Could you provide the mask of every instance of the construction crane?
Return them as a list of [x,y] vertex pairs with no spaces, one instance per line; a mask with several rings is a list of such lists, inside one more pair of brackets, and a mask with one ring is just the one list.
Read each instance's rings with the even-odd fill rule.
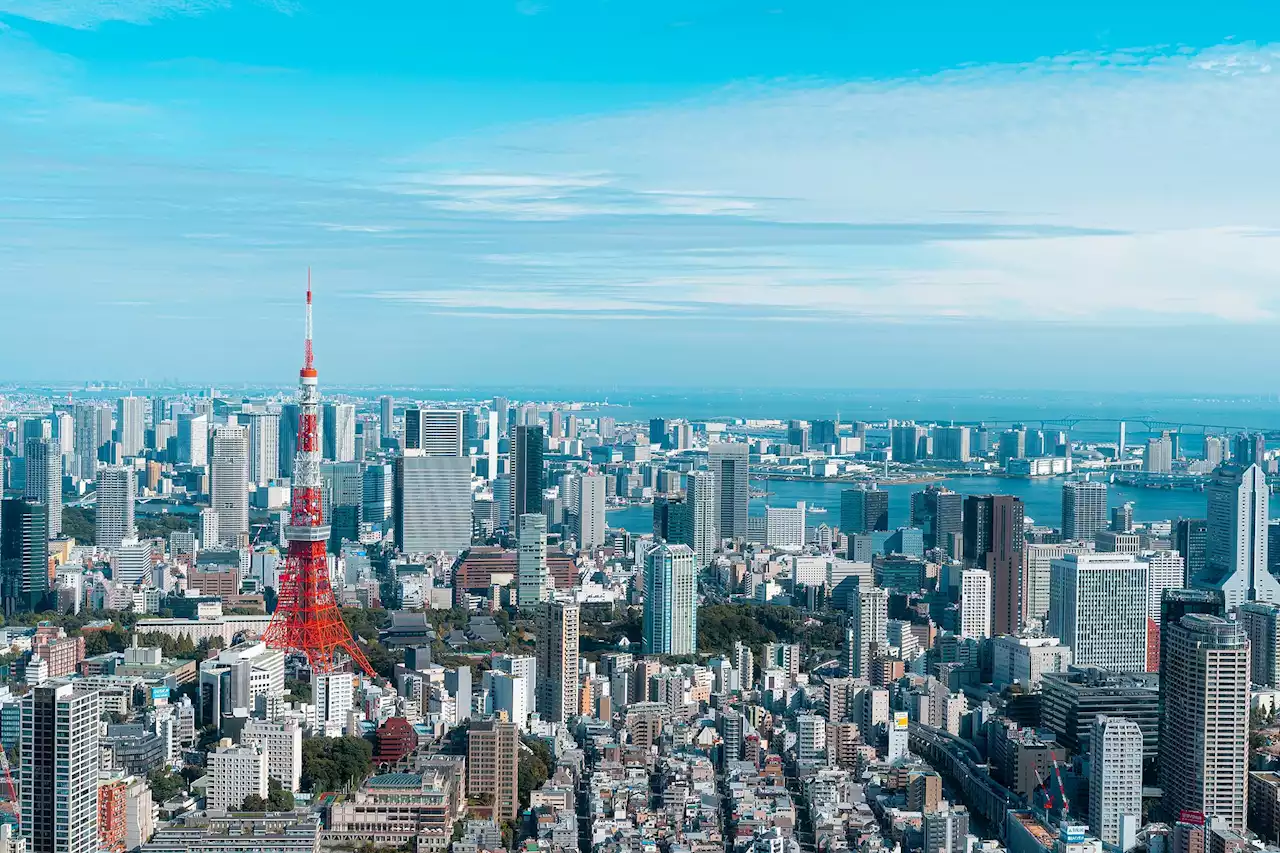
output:
[[6,750],[0,746],[0,767],[3,771],[4,781],[10,801],[13,805],[15,817],[20,831],[22,827],[22,823],[21,806],[18,799],[18,793],[13,778]]

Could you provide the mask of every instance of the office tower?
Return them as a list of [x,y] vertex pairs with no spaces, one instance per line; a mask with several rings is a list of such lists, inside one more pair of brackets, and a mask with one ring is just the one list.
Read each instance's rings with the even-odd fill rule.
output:
[[121,466],[105,466],[98,470],[97,484],[95,529],[97,546],[110,550],[119,547],[122,541],[135,535],[134,520],[136,476],[132,468]]
[[1243,467],[1254,465],[1262,466],[1265,461],[1265,436],[1261,434],[1251,434],[1246,432],[1238,434],[1233,438],[1232,462],[1238,466]]
[[520,746],[519,731],[516,723],[493,720],[472,721],[468,731],[467,774],[467,797],[486,795],[492,798],[493,818],[499,821],[514,820],[518,812],[518,755]]
[[263,486],[279,477],[279,449],[280,415],[275,413],[261,412],[252,412],[247,414],[249,434],[249,482]]
[[519,678],[523,684],[525,692],[525,704],[529,712],[533,712],[537,705],[537,661],[535,657],[525,656],[497,655],[493,658],[492,663],[495,670],[507,673],[514,677]]
[[1002,465],[1006,465],[1012,459],[1026,458],[1026,430],[1014,428],[1002,433],[999,437],[997,453],[998,462]]
[[934,450],[933,455],[935,459],[965,463],[971,461],[971,443],[970,428],[966,426],[939,426],[934,429]]
[[538,710],[544,720],[555,722],[567,722],[576,715],[578,696],[580,609],[577,604],[549,602],[542,609],[539,619],[536,684],[538,693]]
[[346,462],[355,460],[355,405],[328,402],[322,406],[323,424],[321,432],[323,437],[324,458],[330,461]]
[[1246,602],[1237,609],[1237,619],[1248,637],[1251,657],[1251,679],[1253,684],[1274,687],[1280,686],[1280,605],[1262,602]]
[[0,502],[0,566],[4,609],[6,614],[19,610],[38,611],[43,609],[49,586],[48,531],[47,508],[42,504],[14,498]]
[[62,456],[57,442],[49,438],[27,438],[25,442],[26,474],[25,499],[46,505],[48,519],[48,538],[57,538],[61,536],[63,507],[62,502]]
[[1108,493],[1107,483],[1100,481],[1079,481],[1065,483],[1062,490],[1062,538],[1069,541],[1083,541],[1092,539],[1096,534],[1107,527]]
[[422,554],[439,552],[458,553],[470,547],[472,527],[471,512],[470,459],[463,457],[405,455],[396,458],[393,508],[396,545],[401,552],[408,554]]
[[365,466],[362,475],[363,504],[362,517],[364,522],[383,526],[393,514],[394,496],[394,479],[393,466],[386,463],[372,463]]
[[1204,459],[1210,469],[1215,468],[1224,462],[1227,454],[1226,442],[1222,438],[1215,436],[1205,436],[1204,443]]
[[904,463],[911,463],[922,460],[927,456],[927,433],[925,429],[913,424],[893,426],[890,431],[890,455],[894,461]]
[[1207,521],[1203,519],[1177,519],[1173,529],[1173,548],[1183,557],[1186,572],[1184,585],[1190,585],[1195,578],[1203,576],[1206,562]]
[[649,420],[648,439],[650,444],[665,447],[668,441],[667,424],[666,420],[662,418],[654,418]]
[[150,540],[142,541],[135,539],[125,539],[114,552],[111,559],[112,579],[126,586],[132,587],[144,582],[149,585],[154,570],[153,549]]
[[1090,741],[1089,804],[1089,826],[1092,833],[1106,845],[1125,851],[1136,845],[1136,833],[1142,821],[1143,734],[1138,725],[1129,719],[1099,715],[1091,727]]
[[963,557],[971,564],[985,569],[991,574],[993,606],[992,630],[995,635],[1018,633],[1021,627],[1024,549],[1025,545],[1024,508],[1020,499],[1006,495],[966,496],[964,508]]
[[1053,562],[1051,572],[1051,600],[1048,631],[1072,649],[1075,666],[1096,667],[1117,672],[1138,672],[1146,669],[1147,641],[1147,566],[1132,555],[1095,553],[1091,554],[1069,554]]
[[395,435],[394,420],[394,401],[391,396],[383,395],[379,401],[379,409],[380,415],[379,420],[380,434],[383,441],[383,447]]
[[749,447],[744,443],[712,442],[709,447],[709,469],[714,478],[718,511],[717,526],[718,536],[723,539],[745,540],[747,536],[747,525],[749,498]]
[[499,433],[499,437],[506,437],[509,432],[509,401],[504,397],[493,397],[492,406],[492,410],[498,415]]
[[785,444],[795,448],[800,453],[807,453],[810,448],[810,431],[808,426],[805,422],[798,420],[791,420],[785,434]]
[[363,484],[360,463],[355,462],[321,463],[321,489],[322,517],[330,526],[330,552],[340,553],[342,540],[355,542],[359,540],[363,494]]
[[1166,813],[1176,815],[1184,810],[1215,816],[1239,833],[1245,829],[1247,810],[1247,779],[1249,755],[1249,700],[1250,656],[1248,638],[1242,625],[1214,616],[1193,613],[1161,628],[1168,633],[1167,658],[1162,661],[1164,724],[1159,743],[1159,781]]
[[1027,543],[1024,548],[1023,617],[1024,624],[1033,621],[1043,625],[1048,615],[1050,603],[1051,566],[1053,561],[1069,554],[1088,553],[1094,551],[1093,542],[1083,543],[1059,543],[1049,544]]
[[814,420],[811,424],[811,441],[814,446],[820,448],[838,444],[839,423],[831,420]]
[[984,638],[991,636],[991,576],[983,569],[964,569],[961,574],[961,591],[958,633],[965,637]]
[[844,659],[845,674],[849,676],[865,678],[869,675],[873,646],[880,649],[887,647],[888,590],[874,587],[859,588],[850,599],[851,606],[846,628]]
[[553,409],[548,412],[547,426],[548,432],[548,436],[553,439],[564,439],[564,422],[563,413],[558,409]]
[[[932,483],[924,491],[911,493],[909,526],[922,530],[925,549],[948,548],[954,537],[963,535],[963,495]],[[887,530],[887,500],[885,500],[884,511]],[[842,511],[844,497],[842,493]]]
[[90,481],[94,478],[98,460],[98,449],[105,440],[98,432],[99,418],[97,407],[84,404],[76,404],[74,411],[74,440],[76,464],[75,473],[81,479]]
[[1127,444],[1126,425],[1124,421],[1118,421],[1117,448],[1117,458],[1123,458]]
[[121,452],[124,457],[132,457],[141,455],[144,449],[145,434],[146,398],[129,396],[119,399],[117,405],[117,424],[118,440],[121,446]]
[[1223,590],[1228,611],[1249,600],[1280,602],[1280,582],[1267,570],[1268,554],[1267,528],[1269,493],[1265,475],[1257,465],[1245,467],[1227,465],[1216,470],[1206,488],[1207,514],[1204,573],[1192,579],[1196,586]]
[[514,532],[519,515],[541,511],[545,482],[543,458],[545,444],[542,426],[516,426],[515,435],[510,448],[511,501],[507,529]]
[[405,412],[405,450],[421,450],[423,455],[453,457],[464,455],[464,412],[460,410],[407,408]]
[[1143,471],[1150,473],[1167,474],[1172,472],[1172,451],[1171,442],[1167,433],[1161,437],[1148,439],[1143,462]]
[[862,487],[841,491],[841,509],[840,526],[841,532],[849,536],[889,530],[888,492],[880,490],[873,483],[870,488]]
[[211,505],[218,515],[219,525],[218,540],[220,544],[230,545],[236,543],[240,534],[249,532],[248,513],[248,487],[249,479],[248,434],[246,428],[238,426],[218,426],[214,431],[211,467]]
[[293,478],[294,466],[298,450],[297,440],[299,429],[300,408],[298,404],[292,403],[286,403],[281,406],[278,440],[279,444],[278,471],[282,478]]
[[552,599],[553,587],[547,563],[547,520],[544,514],[527,513],[519,517],[517,531],[517,565],[518,605],[524,609]]
[[601,474],[589,473],[582,476],[578,481],[577,498],[577,536],[579,549],[585,551],[595,548],[604,544],[606,526],[605,505],[605,477]]
[[208,419],[203,415],[182,412],[177,419],[177,463],[198,467],[206,467],[208,460]]
[[1157,624],[1160,624],[1163,598],[1165,591],[1180,589],[1184,586],[1185,567],[1182,557],[1173,551],[1156,551],[1144,553],[1137,558],[1148,567],[1147,616]]
[[646,555],[644,575],[645,591],[642,648],[644,654],[691,655],[697,652],[696,612],[697,608],[697,582],[693,551],[686,545],[661,543]]
[[795,508],[766,506],[764,543],[770,547],[794,550],[802,550],[805,543],[805,524],[806,512],[804,502],[799,502]]
[[22,827],[29,853],[93,853],[98,850],[99,718],[103,709],[100,694],[69,683],[53,682],[34,687],[23,698],[21,704],[20,752],[21,756],[20,780]]
[[207,755],[207,763],[209,778],[206,801],[207,808],[216,811],[228,811],[239,810],[247,798],[254,796],[265,799],[269,790],[269,762],[266,750],[256,745],[241,745],[216,748]]
[[708,471],[693,471],[686,476],[685,510],[689,523],[686,528],[688,538],[680,541],[691,547],[695,556],[696,567],[700,569],[710,565],[719,542],[717,530],[715,482],[714,475]]

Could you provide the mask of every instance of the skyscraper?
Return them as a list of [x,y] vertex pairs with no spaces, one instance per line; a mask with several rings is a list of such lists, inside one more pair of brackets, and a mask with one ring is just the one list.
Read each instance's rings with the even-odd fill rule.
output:
[[219,527],[219,543],[228,545],[234,544],[242,533],[248,533],[248,484],[249,480],[248,433],[244,427],[227,425],[217,427],[214,432],[211,468],[211,506],[218,513]]
[[718,510],[717,528],[719,536],[724,539],[745,540],[747,536],[747,525],[749,498],[749,447],[744,443],[713,442],[709,448],[709,468],[714,477]]
[[605,478],[603,474],[589,473],[583,475],[578,482],[577,497],[578,548],[584,551],[589,550],[604,544],[606,526],[605,505]]
[[394,399],[390,396],[385,395],[380,398],[380,412],[379,423],[383,446],[387,445],[389,439],[393,437],[395,433],[394,426]]
[[25,496],[27,500],[45,504],[48,517],[48,537],[52,539],[61,536],[63,507],[62,500],[62,456],[57,441],[49,438],[27,438],[25,442],[26,470]]
[[1173,547],[1183,558],[1185,566],[1185,573],[1184,585],[1190,586],[1193,580],[1204,575],[1206,556],[1207,521],[1203,519],[1177,519],[1173,529]]
[[464,455],[464,412],[460,410],[407,408],[405,412],[405,449],[421,450],[423,455],[452,457]]
[[98,850],[98,813],[99,721],[102,705],[99,693],[68,683],[51,682],[33,688],[23,698],[21,705],[21,758],[20,781],[23,834],[32,853],[93,853]]
[[1097,533],[1107,527],[1108,495],[1107,483],[1100,481],[1076,481],[1064,484],[1062,491],[1062,534],[1064,539],[1071,541],[1092,539]]
[[73,415],[75,436],[74,441],[76,465],[73,472],[81,479],[90,481],[94,478],[98,460],[98,449],[104,441],[100,436],[98,430],[98,408],[85,404],[76,404]]
[[993,616],[992,631],[996,635],[1017,633],[1021,629],[1024,549],[1025,545],[1024,508],[1020,499],[1007,495],[966,496],[964,511],[963,557],[971,564],[986,569],[992,576]]
[[121,452],[124,457],[138,456],[143,452],[145,440],[147,400],[144,398],[131,396],[119,398],[117,405],[117,424],[118,440],[121,446]]
[[1267,570],[1268,552],[1267,529],[1269,491],[1264,473],[1256,464],[1245,467],[1229,465],[1217,469],[1206,488],[1207,512],[1205,567],[1203,575],[1193,579],[1194,585],[1223,590],[1228,611],[1249,600],[1280,602],[1280,582]]
[[1148,618],[1159,624],[1162,616],[1162,601],[1165,590],[1181,589],[1184,585],[1185,568],[1182,557],[1173,551],[1162,550],[1143,553],[1137,559],[1146,565],[1148,570],[1148,579],[1147,612]]
[[531,607],[549,600],[553,591],[552,583],[547,562],[547,520],[545,515],[538,513],[527,513],[519,517],[517,531],[517,567],[518,603],[520,607]]
[[1247,602],[1238,608],[1237,617],[1249,640],[1251,659],[1251,679],[1253,684],[1274,687],[1280,686],[1280,605],[1263,602]]
[[286,403],[281,406],[279,430],[279,449],[278,470],[281,477],[293,479],[294,474],[294,467],[298,450],[297,439],[299,431],[300,407],[297,403]]
[[841,532],[851,536],[889,530],[889,492],[877,489],[873,483],[870,488],[862,487],[841,491],[841,509],[840,524]]
[[934,458],[941,460],[960,462],[969,462],[971,458],[971,441],[970,428],[966,426],[939,426],[934,429]]
[[981,639],[991,637],[991,578],[985,569],[964,569],[961,574],[961,588],[959,622],[959,633],[963,636]]
[[537,648],[537,672],[538,710],[546,721],[566,722],[576,715],[578,692],[580,609],[577,604],[548,602],[541,611]]
[[355,405],[327,402],[322,406],[322,435],[324,451],[324,458],[330,461],[346,462],[355,460]]
[[1049,624],[1048,631],[1073,649],[1073,664],[1083,667],[1095,667],[1116,672],[1140,672],[1146,669],[1147,641],[1147,566],[1132,555],[1111,553],[1069,554],[1052,563]]
[[43,609],[49,587],[47,510],[44,504],[13,498],[0,501],[0,582],[6,614],[18,611],[38,611]]
[[396,546],[405,554],[445,552],[457,554],[470,546],[472,529],[470,477],[470,460],[464,457],[404,455],[395,459],[394,513]]
[[203,467],[207,465],[208,445],[208,420],[204,415],[189,413],[182,413],[178,415],[177,430],[177,462],[195,467]]
[[1146,450],[1143,461],[1143,472],[1165,474],[1171,473],[1173,456],[1172,449],[1172,443],[1167,433],[1160,437],[1148,439],[1146,446]]
[[[932,483],[924,491],[911,493],[909,526],[922,530],[926,549],[949,548],[954,537],[963,536],[963,495]],[[883,509],[887,530],[887,500]]]
[[108,550],[118,548],[123,540],[135,536],[134,519],[136,484],[136,475],[131,468],[123,466],[104,466],[98,470],[96,498],[95,532],[97,545]]
[[663,418],[653,418],[649,420],[648,437],[650,445],[657,445],[661,447],[666,447],[668,440],[668,428],[667,421]]
[[500,821],[515,820],[519,810],[518,787],[518,758],[520,746],[519,729],[515,722],[491,720],[474,720],[468,729],[467,776],[467,796],[488,795],[492,797],[493,817]]
[[697,608],[697,592],[696,571],[693,552],[687,545],[661,543],[648,553],[645,563],[644,579],[645,585],[642,648],[644,654],[689,655],[697,652],[696,612]]
[[362,517],[365,522],[382,526],[393,514],[394,496],[394,478],[393,467],[386,463],[372,463],[365,466],[362,475],[363,505]]
[[511,491],[510,514],[507,520],[507,530],[516,531],[518,516],[531,512],[541,512],[545,481],[543,458],[545,443],[543,428],[539,426],[522,425],[516,427],[514,439],[511,443],[510,452]]
[[1136,834],[1142,820],[1143,733],[1136,723],[1128,719],[1098,715],[1092,725],[1090,735],[1089,827],[1092,832],[1106,845],[1114,845],[1121,851],[1131,849],[1136,842]]
[[1161,662],[1164,723],[1159,745],[1159,780],[1166,812],[1175,816],[1184,810],[1215,816],[1238,832],[1244,831],[1247,813],[1247,781],[1249,754],[1249,701],[1250,657],[1248,640],[1243,626],[1216,616],[1192,614],[1162,628],[1168,635],[1166,658]]
[[686,496],[684,509],[689,522],[685,529],[689,537],[681,541],[693,550],[696,564],[699,569],[710,565],[719,542],[716,525],[715,502],[715,475],[708,471],[693,471],[686,476]]
[[873,646],[882,649],[887,648],[888,590],[876,587],[858,588],[850,600],[851,608],[846,627],[844,658],[846,676],[868,678]]
[[249,482],[259,485],[265,485],[270,481],[279,478],[279,465],[280,415],[276,413],[257,411],[247,413],[249,436]]

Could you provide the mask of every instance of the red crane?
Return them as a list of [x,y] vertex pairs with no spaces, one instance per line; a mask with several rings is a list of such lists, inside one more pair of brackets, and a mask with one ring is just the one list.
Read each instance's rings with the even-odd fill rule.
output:
[[284,568],[280,573],[277,607],[264,637],[267,646],[305,656],[313,673],[321,674],[345,670],[344,656],[372,676],[373,670],[342,619],[330,582],[326,550],[331,530],[323,517],[321,495],[318,375],[314,365],[312,342],[312,299],[310,273],[308,269],[304,355],[304,365],[300,372],[297,448],[291,494],[291,519],[285,530],[288,547]]

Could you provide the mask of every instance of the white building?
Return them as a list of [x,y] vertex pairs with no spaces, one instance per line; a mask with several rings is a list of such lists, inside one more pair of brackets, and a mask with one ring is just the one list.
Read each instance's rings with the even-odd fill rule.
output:
[[1168,589],[1180,589],[1186,586],[1184,557],[1174,551],[1157,551],[1140,555],[1138,559],[1147,565],[1148,577],[1147,614],[1157,625],[1161,622],[1161,603],[1164,591]]
[[985,638],[991,636],[991,619],[992,601],[991,576],[985,569],[964,569],[961,576],[960,610],[959,617],[959,634],[966,637]]
[[96,544],[103,549],[111,550],[119,547],[123,541],[135,535],[134,516],[136,489],[136,474],[130,467],[109,465],[98,468],[96,484],[95,528]]
[[708,471],[695,471],[686,476],[686,502],[691,521],[689,534],[692,541],[687,543],[694,551],[697,568],[703,568],[711,564],[719,542],[717,528],[715,475]]
[[814,715],[802,715],[797,718],[797,743],[796,747],[797,759],[801,761],[821,761],[825,759],[827,743],[826,732],[826,720],[822,717]]
[[117,428],[122,457],[135,457],[143,452],[145,445],[145,416],[147,399],[131,396],[118,399],[117,408]]
[[248,418],[249,438],[249,481],[262,486],[279,477],[279,440],[280,418],[278,413],[255,411],[243,415]]
[[1147,566],[1132,555],[1109,553],[1069,555],[1052,563],[1051,604],[1048,631],[1072,649],[1075,665],[1124,672],[1145,672],[1147,651]]
[[39,842],[34,848],[55,853],[94,853],[98,850],[99,722],[102,706],[100,693],[65,682],[50,682],[34,688],[22,698],[20,714],[20,756],[19,785],[24,836]]
[[1137,842],[1137,831],[1142,821],[1142,789],[1143,735],[1137,723],[1123,718],[1100,715],[1095,718],[1090,734],[1089,811],[1089,829],[1106,845],[1114,845],[1121,851],[1130,850]]
[[851,598],[852,605],[846,628],[844,667],[847,675],[854,677],[868,677],[870,669],[870,645],[875,644],[879,647],[887,647],[887,615],[888,591],[881,587],[859,588]]
[[211,504],[218,517],[218,535],[217,544],[235,545],[241,534],[249,531],[248,514],[249,503],[248,488],[249,479],[248,430],[239,426],[219,426],[214,430],[213,453],[211,464]]
[[219,540],[219,521],[217,512],[211,508],[202,508],[199,513],[200,529],[199,549],[210,549],[215,548]]
[[347,716],[353,706],[354,700],[353,682],[351,673],[332,673],[313,676],[313,697],[315,712],[314,730],[317,735],[328,736],[341,736],[347,720]]
[[605,477],[601,474],[584,474],[578,481],[577,497],[578,547],[582,550],[589,550],[604,544],[606,526],[605,505]]
[[322,427],[323,455],[326,460],[337,462],[346,462],[355,461],[355,430],[356,422],[354,405],[329,402],[322,406]]
[[153,575],[153,547],[149,540],[140,542],[137,538],[127,538],[122,541],[111,557],[112,579],[121,584],[129,586],[136,586],[144,582],[149,583]]
[[264,720],[252,719],[246,723],[241,736],[242,745],[258,747],[266,753],[269,777],[277,780],[283,789],[292,792],[299,792],[302,762],[302,728],[295,719]]
[[506,715],[506,719],[517,724],[523,732],[529,729],[529,715],[532,709],[528,702],[527,684],[525,678],[500,671],[490,670],[485,672],[482,682],[484,689],[488,691],[493,713],[501,712]]
[[993,683],[998,689],[1016,682],[1028,690],[1037,689],[1044,674],[1051,672],[1065,672],[1072,662],[1072,649],[1062,645],[1058,637],[1024,637],[1004,635],[994,639],[992,644],[993,662]]
[[1030,543],[1024,544],[1024,572],[1026,580],[1026,600],[1024,604],[1027,619],[1043,625],[1047,620],[1050,602],[1051,565],[1054,560],[1060,559],[1069,554],[1091,553],[1095,548],[1094,541],[1083,542],[1047,544]]
[[536,700],[537,692],[536,687],[537,659],[532,656],[522,656],[500,655],[492,659],[492,668],[523,679],[526,693],[526,706],[531,712],[536,706]]
[[206,804],[209,811],[226,811],[239,810],[248,796],[255,795],[265,799],[268,794],[268,757],[266,751],[256,746],[231,746],[229,740],[223,740],[224,745],[216,749],[207,756],[207,767],[210,779],[206,792]]
[[406,451],[406,455],[396,458],[393,512],[397,547],[406,554],[459,553],[470,546],[472,532],[470,459],[465,457],[425,456],[419,451]]
[[1194,579],[1195,585],[1223,590],[1227,610],[1230,611],[1246,601],[1263,601],[1280,603],[1280,581],[1268,571],[1268,545],[1267,532],[1269,491],[1264,472],[1255,464],[1243,469],[1234,465],[1219,468],[1206,488],[1207,516],[1204,576]]
[[799,550],[804,548],[806,507],[804,502],[800,502],[793,508],[775,507],[771,506],[766,508],[766,527],[765,544],[770,547],[791,550]]

